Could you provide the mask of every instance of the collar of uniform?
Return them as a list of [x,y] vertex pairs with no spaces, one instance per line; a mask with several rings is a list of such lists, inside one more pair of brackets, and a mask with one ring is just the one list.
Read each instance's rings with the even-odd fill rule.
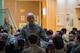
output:
[[28,24],[29,27],[34,27],[35,25],[36,24],[32,25]]

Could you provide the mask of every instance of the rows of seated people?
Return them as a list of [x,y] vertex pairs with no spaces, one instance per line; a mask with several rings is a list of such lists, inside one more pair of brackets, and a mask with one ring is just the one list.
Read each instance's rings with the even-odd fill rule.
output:
[[[25,46],[26,42],[25,39],[24,39],[20,37],[21,33],[20,35],[20,29],[15,32],[14,35],[12,35],[8,33],[7,32],[6,30],[0,31],[0,53],[80,53],[80,30],[77,30],[77,28],[72,28],[72,30],[67,34],[66,35],[67,31],[66,28],[62,28],[61,30],[56,31],[56,33],[52,33],[54,32],[51,30],[44,29],[45,33],[46,31],[47,37],[49,40],[48,42],[45,41],[41,39],[38,40],[38,37],[34,34],[30,34],[30,36],[28,38],[28,42],[27,42],[29,46],[27,47]],[[40,42],[40,45],[37,45],[37,42]]]

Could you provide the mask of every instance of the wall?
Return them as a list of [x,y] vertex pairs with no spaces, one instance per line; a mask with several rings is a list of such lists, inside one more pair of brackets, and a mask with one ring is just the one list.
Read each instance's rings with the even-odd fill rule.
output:
[[47,0],[47,18],[46,16],[47,22],[47,28],[50,29],[52,29],[55,33],[56,29],[56,0]]
[[[63,15],[66,14],[66,0],[56,0],[56,16],[58,15],[62,15],[61,14]],[[59,30],[65,26],[60,26],[62,25],[58,26],[56,24],[56,30]]]
[[43,28],[47,28],[47,21],[46,16],[48,15],[45,14],[44,16],[43,13],[44,13],[47,13],[45,12],[43,12],[43,8],[45,8],[45,11],[46,11],[46,7],[47,9],[46,4],[46,0],[42,0],[42,22],[42,26]]
[[[77,3],[77,0],[55,0],[57,1],[56,5],[57,5],[56,9],[57,7],[57,11],[56,15],[59,14],[63,14],[65,16],[64,19],[66,16],[66,14],[69,14],[73,16],[74,24],[74,26],[71,26],[69,30],[71,30],[72,27],[76,27],[76,28],[80,29],[80,28],[77,16],[75,8]],[[65,26],[56,26],[56,30],[58,30],[64,27],[66,27],[66,24],[63,25]]]
[[80,8],[77,8],[75,9],[76,11],[78,21],[78,25],[79,27],[78,28],[80,29],[80,18],[79,20],[80,16]]

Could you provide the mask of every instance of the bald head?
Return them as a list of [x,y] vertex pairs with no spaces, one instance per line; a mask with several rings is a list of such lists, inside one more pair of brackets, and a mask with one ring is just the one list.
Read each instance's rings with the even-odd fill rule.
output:
[[27,21],[28,21],[30,25],[34,25],[34,14],[32,13],[28,13],[27,16]]
[[30,16],[34,17],[34,14],[32,13],[28,13],[27,16],[27,18]]

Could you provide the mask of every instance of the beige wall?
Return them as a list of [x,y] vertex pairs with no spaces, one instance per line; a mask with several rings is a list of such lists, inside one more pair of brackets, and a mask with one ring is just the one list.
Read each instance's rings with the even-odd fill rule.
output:
[[[65,17],[64,18],[66,17],[66,13],[67,14],[73,15],[74,25],[73,27],[75,27],[79,29],[80,29],[80,25],[79,24],[78,19],[75,8],[77,5],[77,0],[55,0],[57,1],[56,6],[57,4],[56,8],[57,6],[57,11],[56,15],[59,14],[63,14]],[[58,30],[62,28],[62,27],[66,27],[66,23],[64,26],[56,26],[56,30]],[[69,30],[71,30],[72,27],[71,26]],[[80,11],[79,10],[79,12],[80,12]]]
[[[77,19],[79,19],[80,17],[80,8],[76,8],[75,11],[76,9]],[[80,30],[80,20],[78,20],[78,26]]]
[[[66,0],[56,0],[56,16],[60,14],[61,16],[61,14],[65,15],[66,13]],[[59,30],[65,26],[57,26],[56,24],[56,30]]]

